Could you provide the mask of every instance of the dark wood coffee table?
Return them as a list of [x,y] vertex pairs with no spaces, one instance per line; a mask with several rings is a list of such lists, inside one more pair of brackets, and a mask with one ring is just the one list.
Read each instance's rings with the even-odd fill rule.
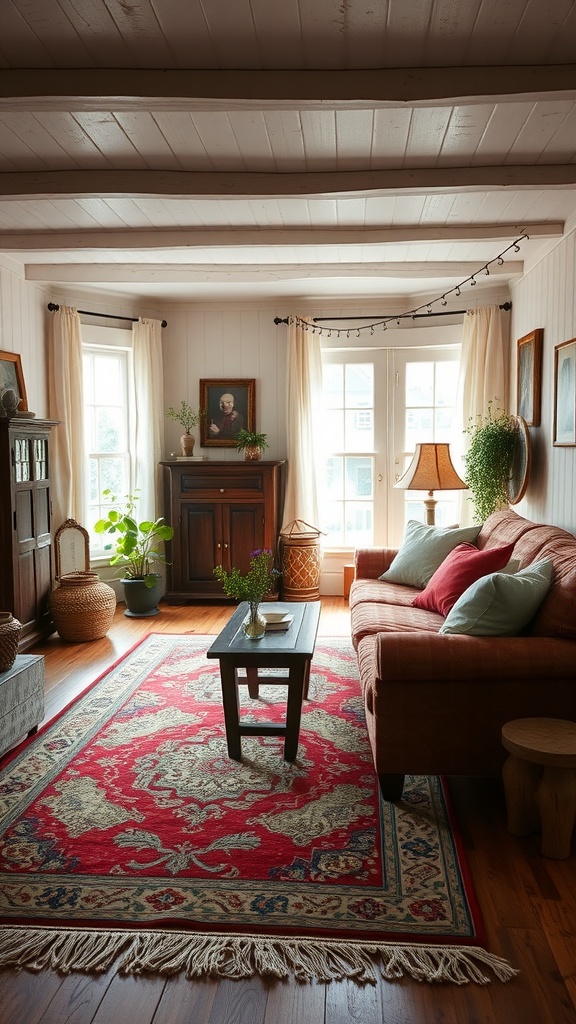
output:
[[[295,618],[286,632],[272,631],[259,640],[251,640],[245,637],[242,624],[248,612],[248,604],[244,601],[238,607],[227,624],[207,652],[207,657],[219,659],[228,753],[231,759],[241,761],[241,737],[259,735],[284,735],[284,759],[291,762],[297,757],[302,701],[307,696],[311,661],[313,655],[321,608],[320,602],[273,602],[268,610],[289,612]],[[285,725],[258,723],[241,724],[239,712],[238,684],[247,684],[250,696],[257,697],[260,683],[287,685],[288,692]],[[288,676],[259,675],[259,669],[287,669]],[[246,669],[246,676],[239,676],[238,669]]]

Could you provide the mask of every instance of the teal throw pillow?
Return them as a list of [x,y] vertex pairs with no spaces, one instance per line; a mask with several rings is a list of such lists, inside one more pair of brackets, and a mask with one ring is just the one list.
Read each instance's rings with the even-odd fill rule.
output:
[[511,636],[519,634],[535,615],[551,585],[553,570],[552,563],[546,559],[534,563],[515,574],[496,572],[483,577],[473,583],[455,603],[440,629],[439,633],[462,634],[478,636]]
[[474,542],[481,528],[479,525],[466,528],[443,528],[430,526],[411,520],[407,524],[403,541],[389,569],[379,577],[383,581],[424,588],[446,557],[459,544],[465,542]]

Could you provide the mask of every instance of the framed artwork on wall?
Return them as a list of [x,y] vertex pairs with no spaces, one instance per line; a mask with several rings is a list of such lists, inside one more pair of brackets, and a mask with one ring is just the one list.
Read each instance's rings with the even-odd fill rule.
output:
[[553,445],[558,446],[576,446],[576,338],[555,346],[554,351],[554,424]]
[[543,329],[536,329],[517,341],[517,415],[523,418],[528,426],[540,426],[542,346],[543,342]]
[[26,391],[22,369],[20,355],[6,351],[0,351],[0,415],[14,414],[17,410],[24,411],[28,410]]
[[200,446],[205,447],[235,447],[237,434],[242,429],[255,431],[255,379],[238,379],[223,378],[219,379],[200,379],[199,408],[206,411],[201,420],[201,432]]

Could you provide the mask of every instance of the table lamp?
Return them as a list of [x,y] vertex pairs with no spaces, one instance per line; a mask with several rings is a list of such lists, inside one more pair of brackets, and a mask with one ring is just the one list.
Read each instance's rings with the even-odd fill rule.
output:
[[466,489],[467,485],[458,475],[453,467],[448,443],[422,443],[416,445],[415,453],[409,466],[400,479],[393,485],[397,488],[428,491],[428,496],[424,501],[427,525],[435,525],[435,507],[437,502],[433,495],[434,490],[447,490]]

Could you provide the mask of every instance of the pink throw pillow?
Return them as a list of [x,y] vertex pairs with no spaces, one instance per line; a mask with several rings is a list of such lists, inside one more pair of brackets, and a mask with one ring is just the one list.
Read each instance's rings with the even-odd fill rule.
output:
[[479,549],[469,542],[458,544],[445,559],[433,575],[426,587],[412,602],[414,606],[439,613],[446,616],[460,596],[477,580],[484,576],[502,569],[509,562],[513,549],[513,544],[498,547]]

